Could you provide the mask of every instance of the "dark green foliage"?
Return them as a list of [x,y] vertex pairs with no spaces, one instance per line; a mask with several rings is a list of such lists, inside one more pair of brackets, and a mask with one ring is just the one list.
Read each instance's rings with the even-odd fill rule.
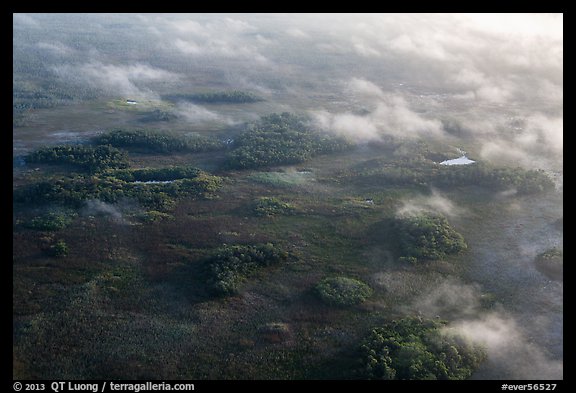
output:
[[295,210],[289,203],[283,202],[278,199],[274,197],[262,197],[257,199],[256,203],[254,205],[254,213],[258,216],[267,216],[269,217],[277,215],[285,215],[290,214]]
[[73,217],[77,214],[70,214],[54,212],[50,212],[43,215],[35,217],[25,224],[25,227],[37,230],[54,231],[62,229],[69,225]]
[[521,168],[495,168],[482,163],[477,163],[469,165],[440,165],[424,159],[415,158],[392,161],[372,160],[358,167],[357,171],[352,175],[355,182],[401,185],[405,186],[416,185],[426,187],[434,186],[439,187],[449,187],[474,185],[496,190],[516,189],[519,194],[532,194],[554,190],[554,182],[543,170],[528,170]]
[[474,165],[448,166],[444,166],[435,178],[435,182],[441,186],[466,185],[477,185],[500,190],[515,188],[519,194],[531,194],[554,190],[554,183],[546,173],[542,170],[526,170],[522,168],[491,168],[488,166],[480,164],[472,164]]
[[397,220],[395,224],[397,234],[400,248],[404,258],[414,262],[424,260],[442,259],[448,255],[459,253],[467,248],[464,238],[452,228],[444,217],[436,215],[427,214],[419,216],[402,218]]
[[373,291],[368,285],[359,280],[346,277],[335,277],[331,278],[325,278],[316,285],[315,290],[321,300],[330,305],[337,306],[352,306],[363,302],[372,295]]
[[194,178],[188,178],[174,181],[174,196],[186,195],[197,196],[207,198],[211,198],[220,187],[222,178],[210,175],[204,172],[203,172]]
[[262,101],[264,100],[252,93],[234,90],[236,91],[229,91],[211,92],[192,94],[176,94],[163,96],[163,99],[171,101],[182,101],[180,100],[202,103],[219,103],[223,104],[250,103]]
[[31,153],[25,158],[28,163],[44,163],[71,164],[93,173],[107,169],[128,167],[128,159],[126,153],[109,145],[103,145],[95,147],[82,145],[58,145],[60,146],[47,147],[39,149]]
[[173,218],[174,217],[170,215],[165,213],[153,210],[149,210],[151,211],[148,211],[138,215],[137,217],[143,221],[147,223],[150,223]]
[[124,182],[109,180],[104,180],[95,176],[78,176],[70,178],[55,178],[34,183],[14,189],[13,198],[16,203],[41,203],[56,202],[74,207],[80,207],[85,200],[90,199],[99,199],[105,202],[116,202],[123,190]]
[[110,145],[121,148],[132,149],[138,149],[161,153],[180,152],[186,151],[191,152],[199,152],[219,150],[225,147],[224,143],[216,139],[199,136],[193,136],[189,137],[177,135],[169,132],[165,132],[148,130],[122,130],[118,129],[99,136],[95,138],[95,143],[103,145]]
[[59,258],[67,256],[69,251],[67,244],[62,240],[59,240],[49,248],[48,252],[51,256]]
[[[172,208],[176,199],[186,196],[191,197],[209,198],[217,191],[221,183],[221,178],[210,175],[197,169],[197,176],[175,180],[169,183],[138,183],[122,180],[110,175],[94,176],[78,176],[71,178],[57,178],[28,185],[16,189],[13,194],[15,202],[24,203],[36,203],[57,202],[79,208],[87,199],[97,199],[109,203],[114,203],[124,198],[134,198],[145,207],[155,210],[168,210]],[[191,177],[194,170],[188,167],[184,170]],[[166,172],[171,173],[172,167]]]
[[152,111],[148,113],[147,113],[142,117],[139,120],[143,122],[166,121],[170,121],[175,119],[177,116],[171,112],[158,109],[156,109]]
[[440,330],[443,324],[439,322],[414,318],[406,318],[391,322],[385,326],[373,329],[368,338],[364,340],[360,348],[360,366],[358,370],[358,376],[363,379],[390,380],[461,380],[469,378],[474,371],[486,357],[485,352],[479,347],[472,344],[457,336],[450,336],[442,334]]
[[260,245],[236,245],[230,246],[226,245],[220,248],[211,256],[206,261],[208,279],[207,283],[210,290],[219,295],[231,295],[237,292],[239,284],[260,268],[276,264],[287,259],[288,254],[270,243]]
[[316,155],[341,151],[348,149],[352,146],[343,139],[327,135],[311,129],[305,124],[303,119],[293,114],[286,113],[263,116],[258,123],[252,125],[234,141],[234,150],[228,155],[227,166],[237,169],[300,163]]
[[128,169],[112,171],[111,170],[110,175],[118,179],[129,182],[138,181],[144,182],[149,181],[168,181],[186,178],[196,178],[203,172],[199,169],[192,166],[168,166],[170,167],[156,168]]

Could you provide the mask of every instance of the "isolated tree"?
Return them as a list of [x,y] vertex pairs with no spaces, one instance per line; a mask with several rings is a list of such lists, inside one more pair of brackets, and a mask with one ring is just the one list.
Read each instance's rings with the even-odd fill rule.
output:
[[67,244],[63,240],[59,240],[54,244],[50,247],[49,252],[51,256],[59,258],[67,256],[69,251]]

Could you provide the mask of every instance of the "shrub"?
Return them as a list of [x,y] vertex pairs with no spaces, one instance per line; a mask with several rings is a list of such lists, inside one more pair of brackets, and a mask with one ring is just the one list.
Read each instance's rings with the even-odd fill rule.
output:
[[36,162],[41,163],[71,164],[93,173],[113,168],[124,168],[128,167],[128,158],[126,153],[109,145],[104,145],[95,147],[80,145],[61,145],[59,146],[47,147],[39,149],[31,153],[26,157],[26,161],[32,163]]
[[273,265],[287,259],[288,254],[270,243],[258,245],[236,245],[232,246],[226,245],[216,250],[213,255],[208,258],[206,262],[207,268],[207,283],[210,290],[214,293],[220,295],[231,295],[237,292],[240,284],[249,276],[262,267]]
[[254,205],[254,211],[255,215],[260,216],[266,216],[270,217],[275,215],[290,214],[294,211],[293,207],[289,204],[281,201],[274,197],[260,197]]
[[315,290],[321,300],[328,304],[336,306],[352,306],[363,302],[372,295],[373,291],[368,285],[356,279],[344,277],[336,277],[332,278],[325,278],[316,285]]
[[158,211],[154,210],[150,210],[138,215],[138,218],[145,222],[150,223],[159,221],[164,220],[172,219],[173,217],[172,215]]
[[75,215],[76,214],[68,214],[62,213],[50,212],[43,215],[35,217],[24,225],[28,228],[37,230],[54,231],[62,229],[69,225]]
[[67,256],[69,250],[67,245],[63,240],[59,240],[49,248],[49,253],[51,256],[59,258]]
[[403,254],[403,259],[413,262],[428,260],[441,259],[451,254],[455,254],[465,250],[467,246],[462,235],[452,228],[443,216],[428,214],[420,216],[400,218],[396,221],[395,225],[400,247]]

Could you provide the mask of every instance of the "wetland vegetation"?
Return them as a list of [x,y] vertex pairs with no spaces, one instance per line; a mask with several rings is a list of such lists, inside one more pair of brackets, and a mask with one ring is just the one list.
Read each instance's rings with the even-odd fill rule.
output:
[[[563,198],[561,70],[551,54],[531,69],[520,45],[512,49],[490,32],[479,34],[460,23],[462,16],[429,17],[397,15],[402,24],[384,15],[295,16],[246,14],[225,15],[195,14],[14,14],[13,129],[13,379],[335,380],[562,379],[563,361]],[[443,39],[429,51],[427,26],[485,44],[458,50],[459,41]],[[442,165],[463,155],[475,161],[468,165]],[[419,26],[426,34],[413,36],[404,26]],[[529,37],[520,42],[547,51]],[[493,60],[491,53],[515,53]]]

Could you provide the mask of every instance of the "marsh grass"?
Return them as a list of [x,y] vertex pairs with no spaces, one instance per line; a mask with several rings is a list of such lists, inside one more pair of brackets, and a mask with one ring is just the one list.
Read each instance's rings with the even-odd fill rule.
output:
[[[381,146],[334,155],[314,157],[305,163],[306,171],[292,166],[277,167],[271,171],[222,171],[226,152],[155,154],[130,153],[131,168],[158,168],[175,165],[190,165],[212,169],[224,179],[215,199],[180,198],[166,211],[151,210],[138,218],[138,225],[126,225],[104,216],[80,216],[54,234],[14,226],[13,245],[14,378],[69,379],[350,379],[356,345],[375,327],[417,311],[416,302],[450,278],[467,276],[475,265],[469,253],[414,266],[397,261],[402,254],[394,232],[393,219],[403,199],[429,193],[428,187],[367,180],[368,172],[380,165],[376,160],[359,167],[358,162],[388,157],[392,148]],[[207,288],[203,261],[225,243],[229,245],[258,244],[272,242],[296,258],[249,274],[232,296],[216,297]],[[498,216],[505,208],[502,201],[484,188],[469,186],[449,189],[449,197],[468,208],[471,214],[450,221],[467,240],[487,233],[475,234],[477,223],[484,225],[486,215]],[[361,304],[343,308],[327,305],[315,295],[314,287],[324,278],[333,276],[360,279],[372,288],[373,294]],[[104,116],[88,112],[66,115],[65,111],[54,111],[52,122],[80,121],[114,127],[116,122],[133,126],[132,106]],[[269,217],[254,215],[253,202],[261,198],[275,198],[296,208],[294,214]],[[62,238],[69,247],[69,255],[61,260],[43,255],[43,246]],[[478,291],[487,297],[480,309],[496,307],[503,292],[486,293],[484,286]],[[15,221],[37,217],[44,212],[20,206],[14,212]],[[193,130],[174,119],[175,131],[210,134],[212,129]],[[15,181],[25,183],[45,177],[47,167]],[[33,140],[36,130],[29,128],[26,138]],[[219,126],[216,133],[234,133]],[[447,311],[454,309],[454,303],[445,302]],[[349,181],[360,170],[359,181]],[[485,281],[493,280],[497,266]],[[476,238],[470,248],[479,248]]]

